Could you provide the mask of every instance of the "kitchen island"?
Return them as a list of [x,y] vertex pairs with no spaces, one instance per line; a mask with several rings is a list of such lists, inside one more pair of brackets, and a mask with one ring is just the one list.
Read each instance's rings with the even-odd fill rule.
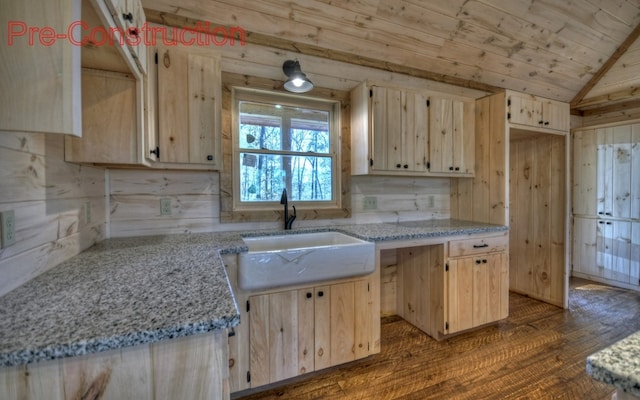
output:
[[[240,316],[221,255],[247,251],[242,236],[325,231],[338,231],[373,242],[404,241],[505,231],[507,227],[451,220],[436,220],[411,223],[360,224],[314,228],[303,228],[285,232],[279,230],[170,235],[106,240],[37,277],[0,298],[0,315],[4,323],[0,327],[0,370],[3,398],[21,397],[30,392],[26,398],[68,398],[91,390],[106,391],[111,381],[121,395],[144,393],[147,398],[162,398],[161,390],[171,390],[171,396],[198,393],[218,393],[219,397],[228,396],[226,338],[227,331],[240,323]],[[206,374],[188,385],[186,377],[203,375],[207,371],[216,372],[219,382]],[[207,387],[196,393],[198,383]],[[137,390],[132,392],[133,382]]]
[[587,358],[586,369],[588,374],[593,378],[600,381],[614,386],[617,390],[616,396],[618,400],[636,398],[640,398],[640,332],[636,332],[606,348],[591,355]]

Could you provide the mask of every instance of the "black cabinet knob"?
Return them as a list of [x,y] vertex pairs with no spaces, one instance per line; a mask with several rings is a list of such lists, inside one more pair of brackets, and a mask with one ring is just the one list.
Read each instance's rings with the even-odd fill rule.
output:
[[476,264],[480,264],[481,262],[481,260],[480,259],[476,259],[475,262]]
[[448,170],[453,171],[454,169],[454,167],[452,166],[448,168],[450,169]]
[[319,291],[318,293],[318,297],[323,297],[324,293],[323,291]]
[[408,164],[404,164],[403,168],[404,167],[406,169],[408,169]]
[[549,121],[545,121],[544,124],[546,126],[548,126],[550,124]]
[[396,164],[397,169],[398,168],[401,168],[401,164]]
[[458,171],[460,170],[460,167],[455,167],[455,170]]
[[133,16],[131,12],[124,14],[123,12],[122,17],[125,21],[127,21],[131,23],[133,22]]
[[311,292],[307,292],[306,294],[306,298],[310,298],[312,297],[312,293]]

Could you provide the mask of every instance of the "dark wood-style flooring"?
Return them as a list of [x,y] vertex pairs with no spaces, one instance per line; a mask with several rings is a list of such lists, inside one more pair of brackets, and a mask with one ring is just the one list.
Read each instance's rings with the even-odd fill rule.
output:
[[383,318],[381,353],[360,361],[303,376],[253,392],[248,390],[232,397],[245,400],[268,399],[539,399],[610,399],[614,388],[591,379],[585,372],[585,359],[589,355],[640,329],[640,293],[611,287],[581,279],[571,279],[570,307],[566,310],[516,294],[510,293],[510,317],[497,324],[439,342],[431,338],[398,317]]

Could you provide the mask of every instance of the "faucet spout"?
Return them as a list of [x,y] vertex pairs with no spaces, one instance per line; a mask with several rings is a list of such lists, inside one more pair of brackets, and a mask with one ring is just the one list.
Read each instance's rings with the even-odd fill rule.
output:
[[288,212],[288,201],[286,188],[284,188],[281,196],[280,203],[280,204],[284,205],[284,221],[283,225],[285,230],[290,230],[292,226],[293,222],[296,218],[296,211],[295,206],[291,206],[293,207],[293,214],[290,218]]

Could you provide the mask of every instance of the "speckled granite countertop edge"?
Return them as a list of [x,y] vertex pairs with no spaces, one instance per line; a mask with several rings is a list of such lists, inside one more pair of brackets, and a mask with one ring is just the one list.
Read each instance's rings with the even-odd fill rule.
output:
[[640,332],[636,332],[606,348],[587,357],[586,364],[586,371],[593,378],[597,380],[611,385],[627,393],[640,398]]

